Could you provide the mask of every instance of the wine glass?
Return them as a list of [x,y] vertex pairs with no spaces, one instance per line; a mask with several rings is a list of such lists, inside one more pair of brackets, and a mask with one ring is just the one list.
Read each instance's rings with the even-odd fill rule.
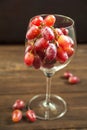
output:
[[[25,51],[27,54],[28,51],[28,55],[26,54],[27,56],[25,56],[25,63],[29,66],[34,66],[35,69],[38,69],[42,71],[46,77],[46,94],[40,94],[35,96],[29,101],[28,108],[34,110],[38,119],[47,120],[51,120],[59,118],[63,116],[67,111],[67,104],[65,100],[61,97],[57,95],[53,94],[51,94],[51,78],[55,73],[56,72],[68,65],[69,63],[72,59],[75,53],[76,47],[76,39],[74,25],[74,20],[69,17],[63,15],[53,14],[43,14],[34,17],[30,19],[27,32],[26,35],[26,43],[25,41],[26,51]],[[43,40],[43,36],[44,38],[46,41]],[[38,26],[39,30],[35,28],[37,28]],[[32,52],[33,56],[29,54],[31,54]],[[51,30],[52,32],[49,31]],[[43,44],[44,42],[44,46]],[[36,56],[36,60],[35,58]]]

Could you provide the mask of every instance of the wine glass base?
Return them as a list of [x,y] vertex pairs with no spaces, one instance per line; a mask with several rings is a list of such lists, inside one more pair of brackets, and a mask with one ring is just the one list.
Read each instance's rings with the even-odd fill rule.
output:
[[35,112],[38,119],[47,120],[52,120],[57,119],[61,117],[66,113],[67,109],[67,105],[63,98],[62,98],[59,96],[55,95],[51,95],[50,99],[51,99],[49,103],[47,105],[45,98],[46,100],[46,95],[42,94],[44,95],[37,95],[32,98],[29,102],[28,110],[29,109],[35,110],[33,111]]

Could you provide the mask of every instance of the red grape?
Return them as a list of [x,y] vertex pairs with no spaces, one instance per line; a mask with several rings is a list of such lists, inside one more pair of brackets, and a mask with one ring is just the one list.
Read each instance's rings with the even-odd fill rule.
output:
[[25,64],[29,66],[31,66],[33,63],[34,59],[34,55],[32,53],[28,52],[25,54],[24,60]]
[[39,56],[37,56],[39,55],[35,56],[33,63],[33,65],[35,69],[39,69],[41,65],[41,61]]
[[67,28],[61,28],[61,32],[62,31],[64,35],[68,35],[69,32]]
[[30,22],[29,27],[31,27],[33,25],[40,26],[43,21],[43,17],[39,16],[37,16],[33,18]]
[[49,46],[49,41],[48,41],[42,37],[42,38],[37,39],[34,45],[35,46],[35,50],[39,50],[47,48],[48,44]]
[[68,56],[67,52],[65,52],[60,46],[58,49],[57,56],[57,60],[61,63],[63,63],[67,61],[68,60]]
[[70,44],[71,47],[74,47],[74,42],[72,38],[68,36],[68,37]]
[[44,22],[46,26],[53,26],[56,20],[55,16],[53,15],[47,15],[49,16],[45,17]]
[[58,40],[59,46],[61,46],[65,52],[66,50],[66,48],[70,46],[71,46],[70,40],[69,40],[68,36],[62,35],[61,35]]
[[28,110],[26,113],[26,117],[27,117],[29,121],[34,122],[36,121],[36,115],[34,111],[32,110]]
[[74,53],[74,48],[70,47],[68,47],[67,46],[66,51],[69,57],[71,57]]
[[28,29],[26,36],[27,39],[33,39],[39,35],[40,33],[40,28],[39,30],[38,26],[34,25],[29,28],[31,29]]
[[13,105],[13,109],[23,109],[25,106],[25,104],[23,100],[17,99]]
[[52,60],[56,58],[57,53],[57,49],[55,45],[56,44],[50,43],[46,51],[46,58],[50,60]]
[[44,59],[45,55],[45,51],[43,50],[38,50],[37,53],[41,60],[42,61]]
[[22,112],[19,110],[17,109],[13,111],[12,116],[12,121],[15,122],[19,122],[22,118]]
[[68,78],[67,79],[72,76],[73,76],[73,74],[69,72],[65,72],[64,74],[64,78]]
[[47,27],[42,28],[41,33],[42,37],[43,37],[47,40],[52,41],[55,37],[53,30],[49,27],[45,26]]
[[54,30],[58,38],[60,35],[63,35],[63,33],[61,29],[59,28],[55,28],[55,30]]
[[80,80],[77,76],[71,76],[70,78],[69,76],[68,82],[72,84],[75,84],[81,81]]

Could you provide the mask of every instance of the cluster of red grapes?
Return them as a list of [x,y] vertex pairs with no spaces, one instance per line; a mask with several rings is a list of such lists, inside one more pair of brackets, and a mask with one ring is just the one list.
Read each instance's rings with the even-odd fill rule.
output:
[[59,28],[55,28],[54,26],[56,22],[56,17],[53,15],[49,15],[44,18],[41,16],[37,16],[31,19],[26,35],[26,47],[25,52],[24,61],[27,66],[32,66],[37,69],[38,69],[42,66],[46,68],[50,68],[54,66],[55,63],[58,62],[62,64],[66,62],[69,58],[70,57],[73,55],[74,51],[74,42],[70,36],[69,35],[69,30],[67,28],[63,27]]
[[78,76],[74,76],[71,72],[67,71],[63,73],[65,74],[62,76],[66,79],[68,79],[68,83],[72,84],[76,84],[80,82],[80,78]]
[[[13,105],[12,108],[13,109],[12,116],[12,120],[13,122],[17,122],[21,121],[23,117],[23,112],[21,111],[25,108],[25,104],[23,100],[19,99],[17,99]],[[36,120],[36,115],[34,111],[29,109],[30,110],[27,110],[25,115],[28,121],[33,122],[37,121]]]

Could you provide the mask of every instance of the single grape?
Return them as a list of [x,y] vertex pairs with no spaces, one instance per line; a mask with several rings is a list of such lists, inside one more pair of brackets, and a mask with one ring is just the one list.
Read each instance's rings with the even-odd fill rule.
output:
[[73,39],[69,36],[68,37],[70,44],[71,47],[74,47],[74,43]]
[[40,58],[42,62],[45,56],[45,50],[39,50],[38,49],[37,54]]
[[46,26],[53,26],[56,20],[56,19],[54,15],[49,15],[45,17],[44,22]]
[[57,56],[57,60],[61,63],[63,63],[67,61],[68,60],[68,56],[67,52],[66,52],[60,47],[58,47]]
[[31,27],[33,25],[40,26],[43,21],[43,17],[39,16],[37,16],[33,18],[30,22],[29,27]]
[[72,76],[74,75],[70,72],[68,71],[64,72],[64,73],[63,77],[67,79]]
[[67,28],[63,28],[62,26],[61,31],[62,31],[64,35],[68,35],[69,34],[69,30]]
[[39,69],[41,65],[41,60],[39,56],[37,56],[39,55],[35,56],[33,63],[33,65],[35,69]]
[[24,62],[27,66],[31,66],[33,63],[34,59],[34,55],[32,53],[28,52],[25,54],[24,61]]
[[73,47],[68,47],[67,46],[66,51],[69,57],[71,57],[74,53],[75,51]]
[[12,116],[12,121],[15,122],[19,122],[22,118],[22,114],[21,110],[16,109],[16,110],[13,111]]
[[28,30],[26,34],[26,39],[31,40],[29,39],[34,39],[36,37],[40,34],[40,28],[39,30],[38,26],[34,25],[32,26],[28,29]]
[[80,82],[80,78],[76,76],[71,76],[70,78],[69,76],[68,82],[72,84],[76,84],[76,83]]
[[56,44],[50,43],[47,49],[46,50],[46,58],[50,60],[52,60],[56,58],[57,53],[57,49],[55,45]]
[[53,30],[49,27],[45,26],[47,27],[45,27],[41,29],[41,33],[42,37],[43,37],[47,40],[51,41],[55,39],[55,36]]
[[68,36],[64,35],[60,35],[60,37],[58,39],[59,46],[63,48],[64,51],[66,51],[66,48],[71,46],[71,44]]
[[17,99],[13,105],[12,108],[15,109],[23,109],[25,106],[25,104],[23,100]]
[[60,35],[63,35],[63,33],[61,29],[59,28],[55,28],[54,30],[58,38]]
[[34,111],[32,110],[28,110],[26,113],[26,115],[27,119],[31,122],[35,122],[36,120],[36,115]]
[[39,50],[47,48],[48,44],[49,46],[49,41],[48,41],[42,37],[42,38],[37,39],[34,45],[35,47],[36,52],[38,50]]

